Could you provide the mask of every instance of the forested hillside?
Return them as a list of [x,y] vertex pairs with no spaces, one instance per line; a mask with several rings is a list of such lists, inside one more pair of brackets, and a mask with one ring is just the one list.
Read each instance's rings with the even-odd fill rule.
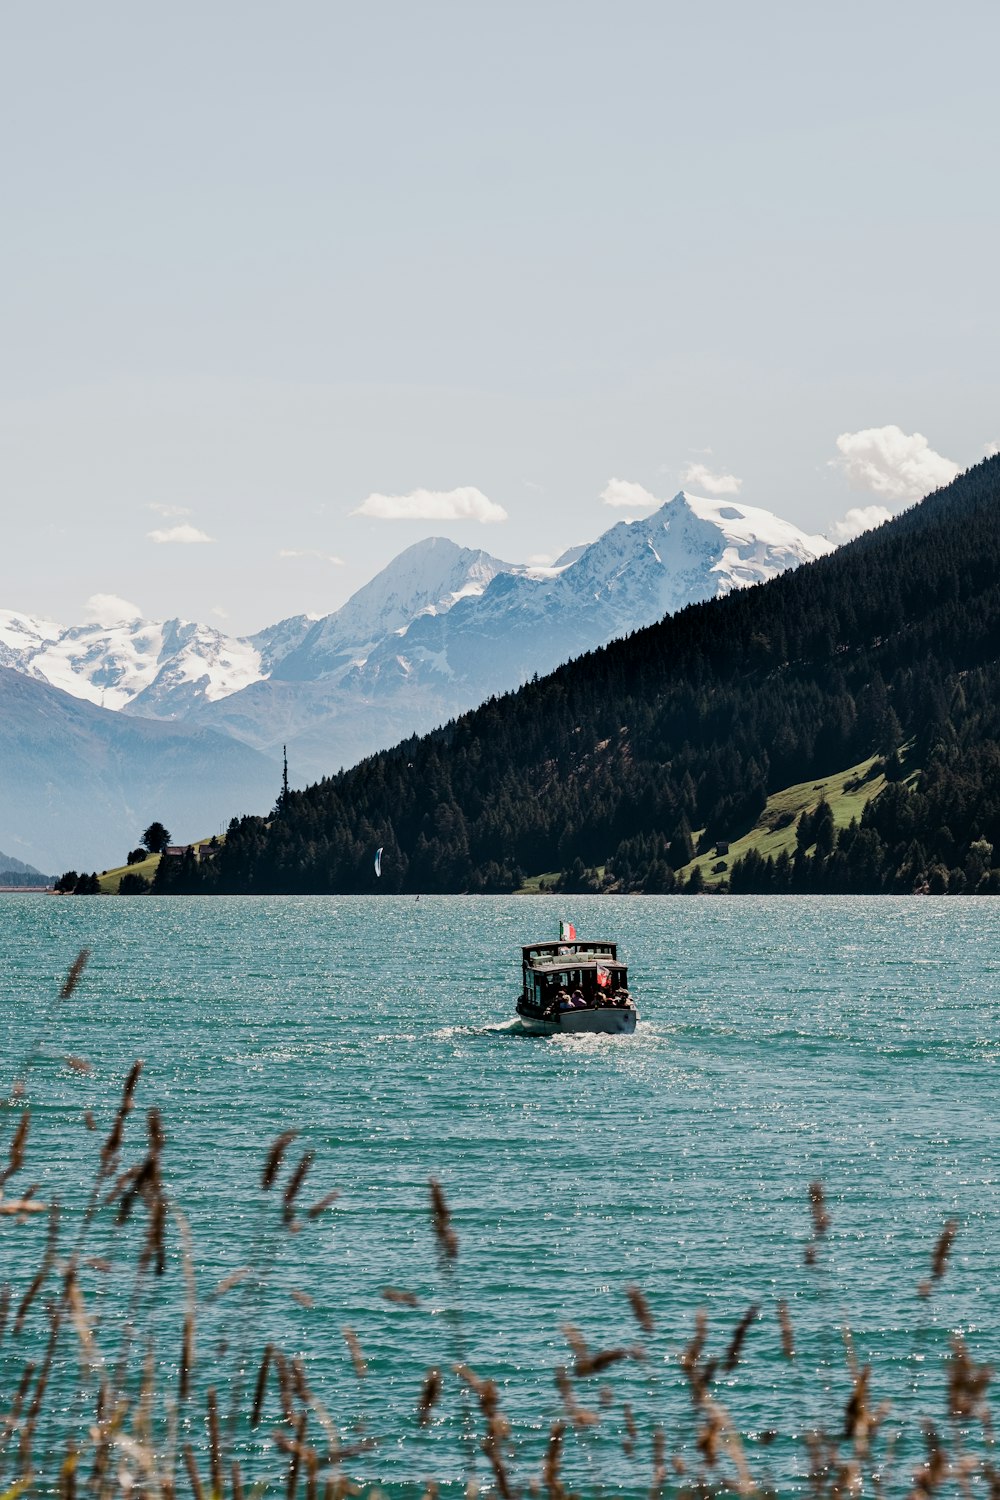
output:
[[[798,889],[845,891],[1000,888],[1000,713],[1000,458],[991,458],[889,524],[828,556],[758,587],[690,608],[473,711],[432,735],[406,742],[316,786],[281,797],[272,816],[236,819],[213,861],[161,864],[160,890],[298,892],[510,890],[529,873],[556,870],[570,887],[657,891],[677,888],[676,870],[690,863],[694,830],[703,846],[746,832],[774,790],[853,765],[873,753],[884,757],[889,785],[856,822],[838,832],[821,813],[800,831],[797,853],[781,866],[747,859],[730,872],[733,890]],[[371,859],[383,845],[382,880],[376,882]]]

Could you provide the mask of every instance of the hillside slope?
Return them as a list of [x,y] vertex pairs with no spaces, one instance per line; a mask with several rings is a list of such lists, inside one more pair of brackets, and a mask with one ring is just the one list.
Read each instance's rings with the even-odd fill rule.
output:
[[[735,839],[752,827],[770,793],[883,754],[891,783],[854,826],[814,841],[815,861],[784,888],[861,889],[963,888],[993,877],[993,846],[1000,846],[1000,458],[993,457],[876,532],[769,582],[693,607],[558,670],[420,740],[412,740],[306,792],[294,794],[270,828],[252,817],[232,826],[212,881],[230,890],[356,890],[373,888],[370,851],[384,845],[382,889],[508,889],[527,872],[604,865],[623,889],[664,889],[692,857],[690,829],[704,829],[706,839]],[[905,783],[892,758],[903,740],[913,741],[912,764],[923,767],[916,790]]]
[[261,807],[273,800],[279,782],[272,764],[250,749],[207,730],[131,718],[99,708],[10,669],[0,668],[0,832],[4,847],[22,859],[48,870],[102,868],[137,844],[142,830],[154,817],[164,822],[180,840],[211,830],[249,801]]

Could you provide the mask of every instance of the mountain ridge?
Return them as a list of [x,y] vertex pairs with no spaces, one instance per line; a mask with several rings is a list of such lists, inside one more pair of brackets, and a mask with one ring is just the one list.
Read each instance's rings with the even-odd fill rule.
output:
[[288,746],[293,782],[317,779],[412,732],[428,730],[493,695],[694,601],[752,584],[832,549],[826,538],[807,535],[763,509],[693,496],[682,491],[645,518],[615,523],[593,542],[568,548],[550,567],[511,563],[443,538],[428,538],[406,549],[335,612],[317,619],[296,615],[245,638],[228,637],[216,628],[182,620],[123,620],[111,625],[59,626],[52,622],[0,610],[0,663],[129,716],[187,722],[218,731],[278,760]]
[[217,867],[196,876],[191,889],[360,892],[374,889],[370,848],[383,845],[381,890],[510,890],[529,872],[559,871],[565,889],[670,890],[692,857],[694,830],[706,841],[734,839],[752,826],[772,792],[881,756],[885,786],[857,822],[837,831],[821,809],[801,833],[796,854],[782,869],[733,869],[733,888],[791,890],[1000,890],[1000,460],[989,458],[875,532],[753,588],[697,603],[469,712],[433,734],[411,739],[303,792],[293,792],[269,828],[252,815],[232,823]]

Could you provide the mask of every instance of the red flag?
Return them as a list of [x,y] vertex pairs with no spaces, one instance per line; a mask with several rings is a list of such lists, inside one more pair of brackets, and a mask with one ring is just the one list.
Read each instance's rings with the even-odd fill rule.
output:
[[605,988],[610,987],[611,979],[610,971],[606,967],[598,966],[596,972],[596,981],[598,986]]

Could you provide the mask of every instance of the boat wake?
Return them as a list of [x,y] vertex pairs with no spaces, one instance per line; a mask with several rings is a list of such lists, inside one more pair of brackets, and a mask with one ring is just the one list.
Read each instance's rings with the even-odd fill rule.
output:
[[590,1049],[608,1044],[617,1045],[627,1042],[634,1038],[650,1040],[660,1034],[651,1022],[640,1020],[631,1036],[624,1034],[590,1033],[557,1033],[542,1035],[525,1027],[519,1019],[515,1018],[507,1021],[476,1026],[458,1025],[443,1027],[430,1034],[436,1040],[447,1041],[459,1038],[494,1037],[529,1038],[534,1041],[546,1041],[562,1046],[577,1046],[581,1044]]

